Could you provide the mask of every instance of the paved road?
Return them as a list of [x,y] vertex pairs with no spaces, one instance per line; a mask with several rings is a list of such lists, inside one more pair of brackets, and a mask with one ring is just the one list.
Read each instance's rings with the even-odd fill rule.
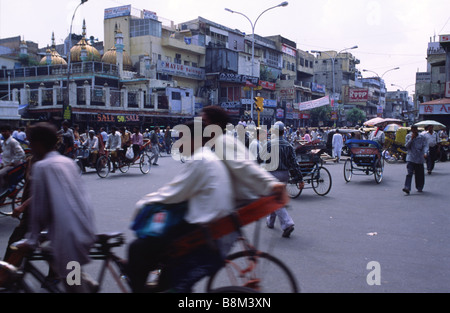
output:
[[[386,165],[383,182],[378,186],[372,176],[354,176],[350,183],[345,183],[343,176],[343,164],[326,163],[326,168],[332,173],[333,187],[326,197],[317,196],[313,190],[304,190],[301,196],[291,202],[289,211],[296,223],[295,231],[289,239],[282,238],[278,223],[273,231],[263,227],[260,233],[260,248],[275,255],[284,261],[294,272],[303,292],[325,293],[344,292],[384,292],[388,293],[407,292],[450,292],[450,246],[448,242],[448,226],[450,222],[449,196],[446,190],[450,182],[450,162],[437,164],[435,172],[430,176],[426,175],[426,185],[423,193],[412,192],[410,196],[405,196],[401,190],[406,172],[405,164]],[[125,174],[117,173],[101,180],[94,172],[85,174],[83,178],[95,208],[98,232],[124,231],[129,242],[134,235],[127,229],[134,212],[134,204],[144,194],[154,191],[173,177],[184,165],[167,157],[160,159],[160,167],[153,167],[150,174],[143,176],[137,168]],[[0,217],[0,249],[3,253],[7,238],[15,224],[13,220]],[[379,278],[380,285],[369,285],[366,277]],[[104,291],[117,292],[113,283],[108,283]],[[119,255],[126,256],[126,247],[118,250]],[[246,232],[251,235],[254,226],[249,226]],[[379,267],[367,267],[374,260]],[[200,283],[196,291],[202,291],[204,286]],[[373,270],[378,270],[379,276],[372,276]],[[92,265],[91,271],[95,271],[97,265]]]

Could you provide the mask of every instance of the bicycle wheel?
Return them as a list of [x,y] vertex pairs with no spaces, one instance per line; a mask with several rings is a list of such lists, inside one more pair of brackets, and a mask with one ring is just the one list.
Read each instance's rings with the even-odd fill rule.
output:
[[327,169],[323,167],[319,167],[313,172],[312,177],[313,175],[311,182],[313,189],[316,193],[316,194],[320,196],[324,196],[328,194],[330,192],[332,185],[332,180],[331,175]]
[[347,159],[344,165],[344,178],[346,182],[350,182],[352,178],[353,173],[351,172],[353,171],[352,166],[352,161],[351,159]]
[[99,177],[104,178],[106,178],[109,174],[111,170],[111,166],[112,166],[111,162],[109,158],[105,156],[101,156],[98,160],[96,166],[97,173]]
[[14,199],[9,198],[9,196],[7,197],[5,196],[0,204],[0,216],[11,216],[12,212],[12,210],[11,206],[14,206]]
[[298,183],[293,182],[292,183],[290,179],[286,186],[286,188],[290,198],[294,199],[298,197],[299,197],[302,192],[302,189],[300,189]]
[[22,199],[25,183],[25,179],[21,179],[23,180],[16,186],[16,189],[12,197],[12,210],[14,210],[14,209],[22,204]]
[[143,174],[148,174],[151,168],[151,163],[150,158],[147,153],[143,153],[140,159],[140,164],[139,162],[140,169]]
[[291,271],[278,259],[268,253],[252,250],[250,251],[241,251],[228,256],[223,267],[210,277],[207,284],[207,292],[211,292],[218,289],[222,286],[233,286],[249,288],[261,293],[295,293],[299,292],[296,280]]
[[375,164],[374,167],[373,172],[374,170],[374,177],[377,184],[379,184],[382,182],[383,176],[383,168],[382,161],[379,159],[378,159]]
[[0,215],[8,216],[12,216],[11,215],[15,207],[19,206],[22,202],[22,198],[23,190],[25,183],[25,179],[22,179],[15,187],[15,188],[7,193],[9,194],[2,199],[4,199],[2,203],[0,203]]
[[223,287],[209,291],[211,293],[258,293],[258,291],[254,290],[254,289],[246,287],[234,286],[226,286],[228,287]]
[[121,173],[127,173],[129,171],[130,167],[130,163],[126,161],[120,161],[118,166]]

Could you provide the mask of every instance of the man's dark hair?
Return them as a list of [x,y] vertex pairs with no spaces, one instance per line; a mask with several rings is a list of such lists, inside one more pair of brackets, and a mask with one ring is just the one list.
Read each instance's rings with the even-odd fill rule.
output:
[[57,135],[57,128],[52,124],[46,122],[42,122],[29,127],[27,137],[30,142],[39,142],[49,151],[54,149],[58,140]]
[[225,130],[227,124],[229,123],[230,119],[228,114],[222,107],[218,106],[208,106],[203,108],[202,112],[207,116],[208,121],[210,125],[218,125],[221,129]]

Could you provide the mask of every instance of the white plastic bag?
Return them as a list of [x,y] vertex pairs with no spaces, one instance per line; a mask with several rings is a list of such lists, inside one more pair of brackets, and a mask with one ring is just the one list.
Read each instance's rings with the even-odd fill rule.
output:
[[133,149],[131,146],[127,148],[126,155],[125,153],[126,158],[130,159],[130,160],[134,158],[134,154]]

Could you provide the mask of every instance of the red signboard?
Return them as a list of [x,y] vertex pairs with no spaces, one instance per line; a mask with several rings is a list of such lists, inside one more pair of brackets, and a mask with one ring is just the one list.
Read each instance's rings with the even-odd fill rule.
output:
[[364,102],[368,100],[368,96],[369,94],[368,89],[355,89],[351,88],[350,90],[349,88],[349,102]]
[[260,85],[262,88],[271,90],[275,91],[276,89],[276,83],[273,83],[265,81],[260,81]]

